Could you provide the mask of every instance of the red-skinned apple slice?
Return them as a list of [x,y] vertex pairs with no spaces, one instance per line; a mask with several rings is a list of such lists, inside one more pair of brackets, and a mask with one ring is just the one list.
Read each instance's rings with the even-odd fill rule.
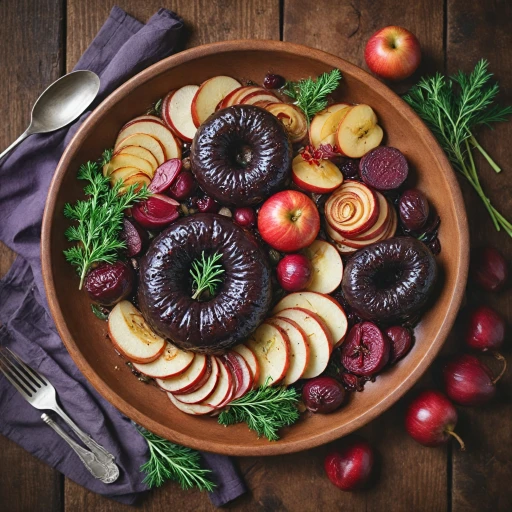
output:
[[279,301],[271,313],[279,316],[279,312],[285,309],[297,307],[303,308],[311,311],[319,316],[325,322],[328,327],[335,345],[336,346],[343,340],[346,334],[348,326],[347,318],[344,309],[335,299],[328,295],[310,291],[302,291],[289,294]]
[[231,349],[236,352],[244,358],[250,369],[253,382],[253,387],[256,387],[256,383],[258,382],[260,373],[259,364],[257,359],[253,351],[243,344],[239,344]]
[[377,116],[369,105],[360,104],[352,107],[340,124],[337,131],[337,147],[340,153],[351,158],[360,158],[380,144],[383,137],[383,130],[378,124]]
[[118,142],[114,148],[117,153],[120,149],[127,146],[138,146],[146,149],[151,152],[151,153],[157,161],[158,165],[160,165],[165,161],[164,152],[162,147],[158,141],[149,135],[141,133],[135,133]]
[[343,182],[343,175],[336,165],[329,160],[307,161],[299,154],[294,159],[292,163],[292,179],[296,185],[305,190],[321,194],[332,192],[340,186]]
[[150,162],[138,156],[132,154],[126,153],[121,149],[121,152],[111,158],[110,162],[103,166],[103,175],[107,177],[111,175],[116,170],[123,167],[134,167],[147,174],[149,178],[152,178],[156,169],[150,163]]
[[320,133],[320,137],[323,141],[327,138],[335,135],[340,124],[347,114],[351,110],[352,106],[346,104],[345,108],[340,109],[328,116],[322,126]]
[[205,375],[209,376],[211,369],[211,364],[208,357],[203,354],[196,354],[190,366],[182,373],[173,377],[169,377],[164,379],[160,378],[156,379],[158,386],[165,391],[175,393],[185,393],[193,389],[203,379]]
[[209,376],[205,383],[200,387],[188,393],[175,393],[175,397],[182,403],[190,404],[194,404],[202,402],[212,395],[216,387],[219,380],[221,370],[216,356],[211,356],[211,371]]
[[202,404],[188,404],[180,402],[172,393],[168,392],[167,394],[170,400],[175,406],[179,410],[187,414],[194,415],[205,415],[210,413],[216,409],[214,407]]
[[184,351],[172,344],[168,342],[162,354],[154,362],[142,364],[138,363],[133,363],[134,367],[139,371],[148,376],[154,378],[169,378],[182,373],[191,365],[194,359],[194,353]]
[[345,103],[337,103],[329,106],[325,109],[314,116],[310,124],[309,131],[309,137],[311,145],[317,148],[320,144],[323,138],[321,137],[322,129],[324,125],[327,121],[331,115],[337,112],[350,106],[349,104]]
[[164,125],[164,123],[162,119],[157,116],[151,115],[142,115],[134,118],[126,123],[125,124],[121,129],[122,130],[127,127],[137,122],[142,121],[150,121],[159,123],[163,125]]
[[326,294],[333,292],[341,283],[343,275],[343,263],[339,253],[333,245],[323,240],[315,240],[311,245],[301,251],[310,261],[313,268],[313,278],[305,290]]
[[127,137],[137,133],[142,133],[150,136],[157,140],[163,149],[165,160],[168,160],[172,158],[181,158],[181,144],[179,141],[167,127],[162,123],[157,122],[153,120],[149,120],[141,119],[126,125],[119,133],[115,144],[116,148],[121,141]]
[[110,180],[110,184],[113,186],[116,182],[121,181],[126,182],[126,180],[132,176],[139,174],[144,174],[149,180],[149,178],[146,174],[141,172],[140,169],[133,167],[122,167],[117,169],[111,173],[109,178]]
[[192,102],[199,88],[197,85],[186,85],[167,95],[162,103],[162,116],[165,122],[172,131],[181,139],[186,142],[191,142],[194,137],[197,128],[194,123],[191,111]]
[[156,169],[154,176],[149,187],[149,191],[155,193],[162,193],[169,189],[179,174],[182,168],[182,161],[179,159],[170,159]]
[[236,386],[232,398],[234,400],[243,396],[251,389],[254,383],[250,368],[248,364],[240,354],[232,350],[226,353],[225,359],[236,381]]
[[191,111],[194,123],[198,127],[214,112],[218,104],[222,100],[231,92],[241,86],[238,81],[228,76],[216,76],[202,83],[194,97],[191,106]]
[[201,404],[218,408],[224,406],[230,399],[232,395],[234,386],[233,377],[226,364],[221,358],[217,357],[216,358],[219,369],[219,378],[216,386],[212,394],[207,397]]
[[267,320],[274,325],[283,329],[286,333],[289,339],[290,345],[290,364],[282,383],[284,385],[289,385],[300,379],[308,366],[310,358],[310,353],[309,340],[307,335],[301,327],[293,319],[273,317]]
[[182,394],[185,394],[194,392],[200,388],[206,383],[210,376],[212,371],[212,366],[211,357],[207,355],[206,361],[207,359],[206,369],[202,377],[197,382],[192,385],[188,386],[184,389],[174,392],[175,395],[178,396]]
[[312,378],[321,374],[327,366],[332,350],[332,338],[328,328],[319,316],[306,309],[300,308],[291,308],[280,311],[276,317],[291,320],[297,323],[306,334],[309,347],[309,361],[300,378]]
[[130,176],[126,178],[123,182],[123,186],[119,189],[119,194],[125,194],[131,185],[137,185],[134,190],[140,190],[144,185],[148,186],[150,183],[150,178],[144,173],[138,173]]
[[153,175],[159,164],[157,160],[153,154],[147,149],[143,147],[136,145],[128,145],[118,149],[113,153],[113,156],[116,156],[120,154],[130,154],[143,159],[147,161],[153,169]]
[[128,301],[120,301],[112,310],[109,315],[108,324],[109,337],[116,348],[120,352],[131,361],[137,363],[149,363],[158,359],[164,350],[166,345],[166,341],[154,333],[143,317],[139,310]]
[[241,104],[252,105],[259,102],[264,101],[278,103],[279,99],[274,95],[266,91],[260,92],[262,91],[257,91],[246,96],[245,95],[241,101]]
[[259,363],[260,373],[256,386],[260,386],[265,385],[268,380],[268,385],[274,385],[279,383],[285,376],[289,366],[289,340],[284,330],[268,322],[263,322],[245,343],[250,350],[254,353]]
[[270,112],[282,122],[287,132],[292,143],[297,143],[303,140],[307,136],[308,128],[306,117],[300,109],[294,105],[286,103],[276,102],[272,102],[268,100],[262,100],[252,103],[256,106],[260,106]]
[[248,94],[262,89],[258,86],[242,86],[235,89],[228,94],[220,103],[218,108],[224,108],[235,105],[235,104],[239,104],[239,99]]

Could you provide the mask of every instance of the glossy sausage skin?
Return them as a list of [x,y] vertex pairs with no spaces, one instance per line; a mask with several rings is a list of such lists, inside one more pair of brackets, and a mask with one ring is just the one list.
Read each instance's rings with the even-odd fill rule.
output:
[[[144,317],[157,333],[185,349],[206,353],[215,353],[241,342],[265,319],[270,306],[272,294],[270,268],[265,255],[251,235],[233,223],[231,219],[215,214],[197,214],[177,221],[155,238],[146,254],[142,258],[140,264],[140,282],[138,292],[139,306]],[[219,252],[222,256],[219,262],[225,271],[214,298],[203,302],[192,299],[192,283],[190,272],[192,262],[201,256],[203,250],[206,256]]]
[[250,105],[236,105],[218,111],[208,118],[197,131],[191,146],[191,168],[199,184],[204,191],[222,204],[234,206],[245,206],[258,204],[283,187],[291,169],[292,147],[284,128],[280,121],[272,114],[262,108]]

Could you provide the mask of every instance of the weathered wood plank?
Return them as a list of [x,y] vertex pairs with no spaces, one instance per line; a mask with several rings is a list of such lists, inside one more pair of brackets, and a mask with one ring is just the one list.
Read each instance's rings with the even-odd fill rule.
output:
[[[460,414],[461,434],[466,441],[467,452],[453,451],[452,508],[454,512],[465,511],[501,511],[512,509],[512,496],[508,484],[512,479],[512,432],[510,427],[512,423],[512,376],[509,370],[498,387],[497,398],[493,404],[482,408],[459,408]],[[510,20],[512,16],[512,3],[503,1],[487,2],[468,2],[461,0],[449,0],[447,7],[447,69],[451,74],[459,69],[470,71],[478,60],[483,57],[489,60],[491,69],[502,87],[501,102],[512,104],[512,78],[509,73],[512,63],[512,34],[510,30]],[[512,153],[509,142],[512,136],[512,126],[505,122],[492,131],[485,129],[476,137],[504,170],[497,176],[481,157],[477,159],[482,185],[495,206],[508,218],[512,219],[512,167],[510,163]],[[512,241],[505,233],[496,233],[486,211],[477,195],[466,183],[461,180],[470,218],[470,225],[472,246],[491,245],[500,249],[511,261]],[[512,290],[496,295],[478,292],[470,285],[468,296],[469,304],[484,303],[496,308],[510,321],[512,317]],[[493,359],[486,357],[484,361],[493,366]]]

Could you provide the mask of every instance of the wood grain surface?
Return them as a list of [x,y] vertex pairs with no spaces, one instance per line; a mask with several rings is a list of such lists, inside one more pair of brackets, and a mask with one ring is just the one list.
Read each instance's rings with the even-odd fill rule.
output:
[[[237,462],[251,492],[225,507],[230,510],[257,511],[360,511],[512,511],[512,427],[512,371],[499,387],[497,404],[481,409],[460,408],[460,431],[468,446],[467,452],[459,452],[456,447],[429,449],[417,445],[403,431],[403,416],[407,401],[418,389],[433,384],[431,371],[406,398],[359,432],[376,447],[379,454],[379,476],[369,490],[356,493],[343,493],[330,484],[323,472],[323,457],[332,445],[297,454],[273,458],[242,458]],[[362,51],[368,38],[375,29],[391,24],[403,25],[417,34],[422,45],[424,58],[419,72],[408,82],[393,87],[400,93],[421,74],[437,70],[453,72],[459,68],[469,70],[480,57],[488,58],[504,92],[502,100],[512,104],[512,84],[512,4],[505,0],[482,2],[475,0],[419,0],[407,4],[393,0],[338,0],[176,0],[172,2],[157,0],[121,0],[117,4],[142,21],[146,21],[160,6],[174,10],[183,17],[189,30],[188,47],[215,41],[242,38],[282,39],[326,50],[365,68]],[[0,132],[0,145],[5,146],[23,130],[29,119],[31,104],[44,87],[75,64],[103,23],[113,5],[109,0],[5,0],[0,2],[2,63],[0,78],[4,99],[0,104],[0,112],[8,121]],[[93,494],[61,476],[4,438],[0,438],[0,509],[8,511],[116,512],[131,509]],[[483,184],[492,200],[507,216],[512,216],[512,150],[507,142],[512,136],[512,127],[509,122],[482,136],[481,141],[504,170],[498,177],[479,159]],[[167,484],[143,497],[139,509],[145,511],[213,511],[207,495],[194,491],[182,491],[177,485]],[[496,233],[476,195],[461,181],[470,218],[472,245],[490,244],[499,247],[508,255],[512,254],[512,241],[504,234]],[[476,293],[470,285],[468,289],[468,304],[483,300],[499,309],[509,320],[512,315],[512,295],[510,291],[493,296]],[[0,246],[0,276],[7,271],[15,257],[7,248]],[[448,354],[460,346],[460,325],[451,336],[446,348]]]

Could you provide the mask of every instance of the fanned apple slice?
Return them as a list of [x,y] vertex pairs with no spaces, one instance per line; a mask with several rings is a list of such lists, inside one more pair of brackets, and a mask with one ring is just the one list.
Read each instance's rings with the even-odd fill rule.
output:
[[318,376],[324,371],[328,364],[332,350],[332,337],[327,326],[319,316],[304,308],[289,308],[281,311],[277,314],[277,318],[289,319],[297,323],[307,336],[309,348],[309,361],[300,378],[312,378]]
[[345,107],[340,109],[335,112],[330,114],[324,122],[320,132],[320,137],[323,141],[327,138],[332,136],[334,141],[334,137],[340,124],[345,117],[352,108],[352,105],[346,105]]
[[216,76],[202,83],[195,95],[192,102],[191,109],[192,116],[195,126],[198,127],[214,112],[218,104],[232,91],[242,86],[237,80],[228,76]]
[[125,153],[121,150],[119,154],[113,156],[109,162],[103,166],[103,175],[107,177],[114,171],[123,167],[134,167],[147,174],[150,178],[153,176],[155,169],[149,162],[138,156],[131,154]]
[[339,125],[337,133],[337,147],[341,154],[351,158],[360,158],[380,144],[383,137],[383,131],[378,122],[377,116],[371,107],[367,105],[361,104],[353,107],[347,114]]
[[214,391],[218,382],[220,374],[220,370],[217,358],[213,356],[211,358],[211,369],[210,376],[202,386],[188,393],[176,393],[175,396],[180,402],[190,404],[199,403],[208,398]]
[[191,142],[194,137],[197,128],[194,123],[191,111],[192,102],[199,88],[197,85],[186,85],[167,95],[162,102],[162,116],[165,122],[174,133],[185,142]]
[[234,400],[243,396],[251,389],[254,383],[249,365],[240,354],[230,349],[226,354],[224,358],[234,378],[236,385],[231,400]]
[[256,91],[260,90],[260,86],[243,86],[235,89],[228,94],[219,104],[218,108],[224,108],[235,105],[235,104],[239,104],[239,99],[248,94]]
[[309,310],[318,315],[328,326],[334,342],[336,346],[343,340],[346,334],[348,326],[347,318],[344,309],[335,299],[328,295],[310,291],[302,291],[289,294],[279,301],[272,312],[272,314],[277,315],[284,309],[298,307]]
[[212,394],[202,401],[202,405],[207,405],[216,408],[224,406],[231,398],[233,391],[233,377],[226,364],[218,357],[216,357],[219,370],[219,378],[216,386]]
[[194,359],[194,353],[183,351],[171,343],[167,342],[166,346],[162,354],[153,362],[144,364],[138,363],[133,364],[136,369],[142,373],[153,378],[160,378],[165,379],[183,373],[192,363]]
[[279,99],[273,94],[263,89],[262,91],[257,91],[243,97],[240,104],[253,105],[259,102],[264,101],[274,103],[278,103]]
[[333,245],[323,240],[315,240],[311,245],[301,251],[310,260],[313,270],[313,277],[311,283],[308,285],[307,290],[326,294],[333,292],[341,283],[343,276],[343,263],[339,253]]
[[157,116],[151,115],[142,115],[136,117],[125,123],[121,129],[122,130],[127,127],[136,122],[143,121],[149,121],[156,122],[160,124],[164,125],[164,123],[162,119]]
[[239,344],[231,349],[236,352],[244,358],[248,365],[250,369],[253,381],[253,387],[255,387],[259,379],[260,372],[259,365],[258,361],[253,351],[243,344]]
[[332,192],[338,188],[343,182],[343,175],[337,166],[329,160],[323,159],[316,161],[306,161],[300,153],[294,159],[292,163],[292,179],[295,184],[304,190],[321,194]]
[[325,109],[314,116],[310,124],[309,133],[310,143],[317,149],[321,143],[323,139],[321,135],[323,126],[327,121],[331,115],[337,112],[350,106],[349,104],[345,103],[337,103],[329,106]]
[[[294,105],[286,103],[276,102],[265,100],[261,100],[253,103],[256,106],[260,106],[270,112],[282,122],[287,132],[292,143],[296,143],[302,141],[307,136],[308,126],[306,118],[303,112],[299,108]],[[263,101],[265,104],[263,107]]]
[[136,191],[140,190],[144,185],[149,186],[151,179],[144,173],[138,173],[128,177],[123,181],[124,185],[119,189],[119,194],[125,194],[131,185],[137,185],[135,188]]
[[122,140],[131,135],[138,133],[143,133],[152,137],[158,141],[163,148],[165,160],[168,160],[174,158],[181,158],[181,144],[179,141],[167,127],[161,122],[160,123],[153,120],[140,119],[132,122],[124,126],[118,135],[115,145],[117,147]]
[[196,354],[190,366],[184,371],[178,375],[165,378],[157,378],[156,381],[160,388],[166,391],[176,393],[180,392],[185,393],[201,381],[205,375],[211,373],[206,371],[210,368],[209,358],[203,354]]
[[119,352],[120,352],[131,361],[137,363],[149,363],[157,359],[165,349],[166,341],[157,335],[146,322],[139,310],[128,301],[120,301],[112,310],[109,315],[108,322],[108,330],[110,339]]
[[145,160],[150,164],[153,170],[153,175],[159,165],[158,162],[154,155],[147,149],[143,147],[136,145],[128,145],[116,150],[113,154],[114,157],[120,154],[129,154]]
[[255,355],[258,361],[260,370],[259,378],[256,385],[261,386],[266,384],[271,385],[278,384],[285,376],[289,366],[289,340],[284,330],[268,322],[263,322],[256,330],[245,344]]
[[165,158],[163,148],[157,140],[149,135],[141,133],[135,133],[117,142],[116,143],[115,150],[116,152],[122,148],[128,146],[137,146],[142,147],[146,149],[152,153],[157,161],[158,165],[164,164]]
[[214,407],[202,404],[188,404],[180,402],[172,393],[167,392],[168,397],[178,410],[187,414],[194,415],[205,415],[211,413],[216,409]]
[[289,339],[290,345],[290,364],[282,383],[284,385],[289,385],[300,379],[308,366],[310,358],[310,350],[308,336],[300,326],[292,319],[280,317],[271,317],[268,322],[281,328],[285,331]]

